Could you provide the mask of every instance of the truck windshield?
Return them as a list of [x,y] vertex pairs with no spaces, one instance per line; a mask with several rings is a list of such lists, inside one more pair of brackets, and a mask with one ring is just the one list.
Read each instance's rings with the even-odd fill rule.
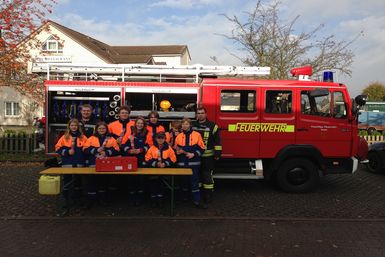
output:
[[338,91],[332,93],[324,94],[315,94],[310,90],[306,91],[301,91],[301,113],[310,115],[327,117],[331,117],[341,119],[347,117],[347,105],[342,92]]

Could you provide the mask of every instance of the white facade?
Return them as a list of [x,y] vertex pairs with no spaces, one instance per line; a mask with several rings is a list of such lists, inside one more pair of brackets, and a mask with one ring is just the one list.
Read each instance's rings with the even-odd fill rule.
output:
[[[54,27],[55,26],[51,26],[49,31],[44,30],[35,37],[44,44],[47,40],[50,41],[56,41],[62,45],[62,51],[55,53],[54,51],[50,52],[46,52],[41,49],[31,49],[31,57],[36,58],[34,62],[51,62],[57,57],[58,62],[71,63],[86,63],[105,64],[106,62],[102,59],[86,48]],[[49,56],[53,58],[45,61],[44,58],[39,58],[40,57]],[[53,34],[57,39],[49,40]],[[61,61],[59,57],[64,57]]]
[[31,104],[33,104],[29,98],[17,92],[13,88],[7,87],[0,87],[0,127],[4,128],[6,126],[27,126],[32,124],[33,118],[43,116],[43,109],[41,105],[39,108],[37,108]]
[[[36,49],[29,49],[34,62],[45,63],[55,63],[92,64],[105,64],[109,63],[84,45],[69,36],[63,31],[48,22],[49,30],[40,30],[36,35],[32,35],[33,37],[38,39],[42,44],[40,48]],[[29,106],[31,103],[26,96],[24,96],[15,90],[9,87],[0,87],[0,127],[11,126],[24,126],[29,125],[27,121],[29,116],[42,117],[43,113],[41,108],[32,114],[24,111],[13,113],[18,115],[9,115],[13,107]],[[189,59],[188,52],[185,57],[180,55],[158,56],[153,57],[156,62],[163,62],[167,64],[173,65],[188,64]],[[31,67],[31,62],[29,62],[27,67]]]
[[[43,45],[48,41],[53,43],[55,41],[63,45],[62,50],[63,51],[57,52],[42,51],[43,47],[39,49],[31,49],[30,52],[32,58],[37,62],[53,62],[53,60],[63,63],[84,63],[105,64],[106,62],[84,47],[51,25],[49,31],[43,30],[35,36]],[[9,87],[0,87],[0,126],[4,127],[9,126],[27,126],[30,121],[31,117],[41,117],[44,115],[42,106],[36,110],[31,110],[32,101],[27,97],[18,92],[14,89]],[[9,106],[16,107],[18,104],[19,111],[10,115],[9,110],[5,107]],[[50,39],[53,35],[59,40]]]
[[153,56],[155,63],[165,63],[168,65],[175,66],[184,65],[188,65],[189,63],[189,59],[187,55],[187,54],[182,55],[184,56],[178,55],[159,56]]

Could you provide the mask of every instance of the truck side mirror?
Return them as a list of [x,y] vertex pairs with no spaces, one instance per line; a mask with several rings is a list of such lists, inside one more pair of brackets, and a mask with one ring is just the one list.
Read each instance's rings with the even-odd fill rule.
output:
[[356,116],[360,108],[360,107],[365,105],[367,100],[367,96],[365,95],[359,95],[355,97],[354,101],[352,101],[352,113],[355,117]]
[[355,102],[356,102],[358,106],[362,106],[365,105],[367,100],[367,96],[365,95],[358,95],[357,97],[356,95]]

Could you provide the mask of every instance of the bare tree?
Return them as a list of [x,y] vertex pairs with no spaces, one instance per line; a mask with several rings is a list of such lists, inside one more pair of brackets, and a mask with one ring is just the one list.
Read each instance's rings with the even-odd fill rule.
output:
[[258,0],[256,6],[252,12],[246,12],[247,22],[242,22],[238,16],[230,16],[223,14],[235,27],[232,31],[230,35],[221,35],[227,38],[234,41],[239,45],[241,50],[246,52],[246,57],[241,57],[234,55],[246,65],[257,66],[267,66],[271,67],[271,73],[270,78],[281,79],[287,79],[289,70],[294,67],[306,65],[312,65],[314,73],[329,69],[337,70],[344,74],[351,76],[351,71],[350,67],[353,61],[354,53],[347,48],[356,38],[350,41],[336,41],[334,34],[321,39],[317,39],[317,34],[324,26],[319,24],[313,31],[296,33],[294,27],[300,16],[286,22],[280,20],[278,13],[280,2],[274,2],[268,5],[262,5],[262,0]]
[[40,118],[38,117],[37,116],[37,112],[39,109],[40,104],[32,100],[27,101],[29,102],[23,102],[22,105],[21,112],[24,119],[27,123],[27,128],[31,131],[35,120],[35,118]]

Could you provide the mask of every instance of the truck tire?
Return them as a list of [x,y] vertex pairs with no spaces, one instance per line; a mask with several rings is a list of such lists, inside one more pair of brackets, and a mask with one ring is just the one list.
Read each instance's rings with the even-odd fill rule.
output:
[[384,161],[381,157],[379,153],[371,151],[370,153],[369,151],[367,158],[369,161],[369,162],[366,166],[368,171],[374,173],[379,173],[383,172]]
[[312,161],[302,158],[292,158],[283,162],[280,166],[277,172],[276,177],[277,183],[279,187],[283,190],[287,192],[294,193],[303,193],[308,192],[314,189],[317,185],[319,181],[319,177],[318,170],[316,166]]

